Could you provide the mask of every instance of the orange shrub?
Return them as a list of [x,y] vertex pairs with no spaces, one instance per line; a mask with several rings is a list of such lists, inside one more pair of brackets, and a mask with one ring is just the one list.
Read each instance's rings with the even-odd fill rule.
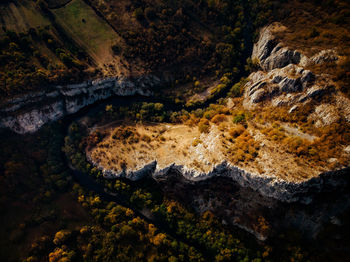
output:
[[141,136],[141,140],[147,142],[147,143],[151,142],[151,138],[147,135],[145,135],[145,134]]
[[245,131],[245,127],[244,126],[240,124],[241,125],[237,125],[236,127],[230,129],[229,131],[230,137],[231,135],[234,139],[235,138],[239,136]]
[[198,128],[201,133],[208,133],[210,129],[210,124],[208,120],[206,119],[201,119],[198,125]]
[[221,122],[226,121],[226,116],[223,114],[218,114],[214,116],[211,120],[211,122],[215,123],[216,124],[217,124]]
[[234,148],[229,149],[229,153],[231,154],[231,160],[236,163],[239,162],[248,161],[252,161],[258,155],[259,145],[251,135],[246,130],[242,130],[244,131],[235,139],[235,143],[233,147]]

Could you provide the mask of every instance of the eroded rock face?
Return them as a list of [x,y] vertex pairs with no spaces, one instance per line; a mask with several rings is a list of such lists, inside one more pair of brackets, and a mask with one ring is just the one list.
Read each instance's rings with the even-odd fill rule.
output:
[[218,165],[210,173],[199,173],[179,165],[174,164],[162,169],[157,169],[157,162],[155,161],[137,170],[125,170],[117,174],[112,170],[102,169],[104,177],[110,179],[120,177],[129,179],[133,181],[149,178],[154,179],[161,187],[165,194],[193,207],[197,212],[202,213],[206,211],[211,211],[218,217],[222,219],[222,223],[236,226],[251,233],[262,242],[285,228],[294,228],[301,231],[306,237],[315,238],[320,231],[323,225],[350,207],[349,197],[342,197],[349,195],[349,176],[350,168],[323,173],[317,177],[298,183],[285,181],[281,179],[253,174],[224,162]]
[[31,133],[36,131],[47,122],[54,121],[62,118],[63,116],[75,113],[85,106],[90,105],[98,101],[114,96],[129,96],[137,94],[147,96],[151,95],[151,88],[161,84],[162,80],[154,76],[148,76],[135,79],[120,78],[116,77],[88,81],[78,84],[54,87],[54,91],[48,93],[42,92],[38,92],[11,99],[4,102],[0,106],[0,127],[6,127],[18,133]]
[[282,68],[274,69],[268,72],[260,71],[252,73],[249,77],[249,81],[246,85],[245,93],[244,106],[247,108],[254,108],[259,103],[266,100],[268,101],[272,101],[272,104],[276,106],[289,105],[293,106],[296,102],[303,102],[309,99],[316,98],[317,96],[321,96],[325,93],[333,91],[333,86],[319,86],[315,81],[315,76],[312,72],[294,64],[290,64]]
[[333,189],[339,186],[347,184],[342,180],[346,174],[350,172],[350,167],[341,170],[337,170],[323,173],[316,177],[300,182],[287,181],[277,177],[251,173],[236,166],[234,166],[225,161],[217,165],[210,172],[205,173],[179,165],[173,164],[161,169],[157,168],[157,162],[154,161],[137,170],[124,170],[120,172],[104,168],[97,163],[87,154],[88,160],[95,166],[102,171],[103,176],[108,179],[122,178],[126,178],[134,181],[142,179],[146,177],[151,177],[157,180],[166,180],[169,173],[174,172],[181,174],[188,183],[195,183],[216,177],[223,177],[231,179],[243,187],[247,187],[258,192],[264,196],[276,199],[280,201],[289,203],[294,202],[300,202],[307,203],[311,202],[310,193],[321,192],[325,190]]
[[301,65],[304,66],[315,64],[320,64],[333,62],[338,61],[338,56],[337,52],[333,49],[329,49],[327,50],[323,50],[313,56],[309,59],[306,57],[302,58],[300,62]]
[[[309,58],[300,51],[291,49],[276,39],[275,34],[287,28],[277,22],[266,27],[261,30],[259,40],[254,46],[252,56],[252,60],[258,60],[261,70],[253,73],[249,76],[249,81],[245,87],[244,101],[243,103],[245,108],[252,109],[258,106],[262,102],[267,102],[274,106],[290,106],[289,113],[295,111],[299,104],[306,103],[313,100],[317,100],[326,95],[334,94],[337,100],[344,100],[345,98],[335,90],[335,85],[331,79],[327,74],[318,75],[306,69],[307,66],[326,63],[334,63],[339,59],[335,49],[323,50],[317,54]],[[332,114],[337,114],[339,119],[340,114],[344,114],[345,118],[348,119],[348,111],[344,105],[339,103],[335,111],[334,109]]]
[[[277,235],[286,228],[292,228],[299,231],[307,238],[315,238],[322,229],[325,223],[329,223],[336,219],[339,223],[337,216],[349,208],[350,202],[346,196],[349,196],[349,178],[343,177],[348,184],[339,189],[335,192],[327,192],[324,190],[319,194],[310,190],[309,196],[313,196],[313,202],[306,204],[296,202],[290,203],[282,202],[274,198],[267,197],[248,187],[242,187],[235,181],[226,177],[213,177],[209,179],[196,182],[190,182],[175,170],[170,170],[167,174],[167,176],[163,176],[157,180],[161,187],[167,195],[189,205],[194,208],[197,212],[202,213],[209,210],[222,220],[222,223],[237,226],[251,233],[258,239],[263,241],[272,236]],[[328,187],[332,182],[327,182],[324,176],[325,181],[324,188]]]
[[254,46],[252,55],[252,59],[258,59],[261,66],[265,71],[271,70],[277,68],[282,68],[290,64],[298,64],[302,58],[302,54],[298,51],[289,49],[288,47],[283,46],[283,44],[278,42],[275,37],[275,33],[277,32],[286,30],[286,27],[285,27],[279,23],[275,23],[271,25],[262,29],[260,33],[260,37],[258,42]]

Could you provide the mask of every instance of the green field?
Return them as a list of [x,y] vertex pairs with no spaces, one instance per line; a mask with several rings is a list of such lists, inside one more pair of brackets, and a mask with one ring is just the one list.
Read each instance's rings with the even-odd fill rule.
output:
[[[0,9],[0,28],[4,27],[8,30],[14,31],[18,33],[23,32],[27,32],[31,28],[46,27],[44,26],[50,25],[50,21],[41,14],[36,8],[34,2],[20,1],[22,2],[16,2],[16,4],[12,3],[2,5]],[[0,34],[4,32],[0,29]]]
[[118,35],[104,20],[97,16],[93,9],[81,0],[74,0],[62,8],[52,10],[55,16],[57,21],[74,41],[87,51],[90,56],[98,63],[106,60],[106,58],[110,56],[110,46],[117,41]]

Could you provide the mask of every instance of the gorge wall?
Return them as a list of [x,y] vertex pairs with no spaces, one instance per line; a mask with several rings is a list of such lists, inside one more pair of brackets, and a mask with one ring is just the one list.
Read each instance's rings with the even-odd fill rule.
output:
[[86,81],[82,83],[55,87],[49,92],[42,91],[28,94],[4,101],[0,105],[0,127],[8,128],[15,132],[23,134],[35,132],[46,123],[60,119],[67,115],[75,113],[84,107],[93,104],[98,101],[114,96],[128,96],[137,95],[150,96],[152,88],[160,85],[165,82],[156,76],[143,76],[145,77],[134,78],[114,77],[90,81]]
[[296,229],[308,238],[316,238],[325,225],[330,223],[336,225],[343,223],[339,217],[350,208],[350,175],[350,167],[323,173],[316,177],[300,182],[292,182],[274,177],[251,173],[236,166],[230,165],[225,161],[214,168],[211,172],[203,173],[189,169],[183,166],[174,164],[162,169],[157,168],[157,161],[152,162],[137,170],[124,170],[120,172],[107,169],[95,162],[87,155],[89,162],[102,171],[103,176],[107,179],[123,178],[139,183],[149,179],[155,180],[166,195],[192,207],[199,213],[210,211],[217,215],[223,223],[233,225],[251,233],[258,239],[263,241],[286,229]]
[[198,182],[220,177],[232,179],[242,187],[246,187],[250,188],[264,196],[276,199],[280,201],[290,203],[295,202],[299,202],[307,204],[312,202],[313,195],[323,192],[330,192],[334,189],[347,186],[349,177],[346,175],[350,173],[350,167],[323,173],[316,177],[304,181],[294,182],[281,179],[276,177],[252,173],[232,165],[225,161],[213,168],[211,172],[205,173],[201,173],[195,170],[191,170],[183,166],[174,164],[162,169],[157,169],[157,162],[155,161],[138,170],[126,170],[119,172],[105,168],[96,163],[87,155],[89,162],[98,167],[102,172],[105,178],[109,179],[120,178],[126,178],[133,181],[137,181],[147,177],[151,177],[158,181],[168,179],[169,175],[175,172],[182,175],[184,179],[184,183],[194,184]]

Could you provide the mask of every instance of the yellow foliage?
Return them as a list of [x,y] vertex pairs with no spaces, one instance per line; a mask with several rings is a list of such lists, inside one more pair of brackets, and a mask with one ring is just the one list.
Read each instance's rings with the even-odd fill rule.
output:
[[254,160],[254,159],[258,154],[259,146],[258,144],[252,136],[246,131],[245,131],[239,135],[235,140],[235,143],[233,148],[229,150],[229,154],[230,153],[232,158],[231,158],[233,162],[248,161]]
[[151,240],[154,245],[158,246],[162,244],[166,239],[166,235],[163,233],[159,233]]
[[85,198],[84,195],[80,195],[78,196],[78,200],[80,203],[84,202]]
[[155,233],[157,229],[153,224],[149,224],[148,229],[149,233],[151,236],[155,235]]
[[58,231],[55,235],[55,237],[53,241],[53,242],[55,245],[59,245],[61,244],[70,236],[71,232],[67,230],[60,230],[62,231]]
[[73,252],[68,252],[60,248],[56,248],[54,251],[49,254],[49,262],[67,262],[71,261],[72,253]]
[[167,203],[167,211],[168,213],[172,213],[176,206],[176,202],[172,201],[171,201]]
[[270,230],[270,226],[268,222],[263,216],[259,216],[258,219],[256,227],[257,230],[262,233],[265,234]]
[[128,208],[126,211],[126,216],[131,217],[135,214],[134,213],[131,209]]
[[208,133],[210,129],[210,124],[208,120],[206,119],[201,119],[198,125],[198,128],[201,133]]
[[202,143],[202,141],[198,138],[197,138],[192,142],[192,146],[196,147],[198,144]]
[[98,196],[97,196],[93,198],[90,203],[91,205],[92,206],[96,206],[101,203],[100,197]]

